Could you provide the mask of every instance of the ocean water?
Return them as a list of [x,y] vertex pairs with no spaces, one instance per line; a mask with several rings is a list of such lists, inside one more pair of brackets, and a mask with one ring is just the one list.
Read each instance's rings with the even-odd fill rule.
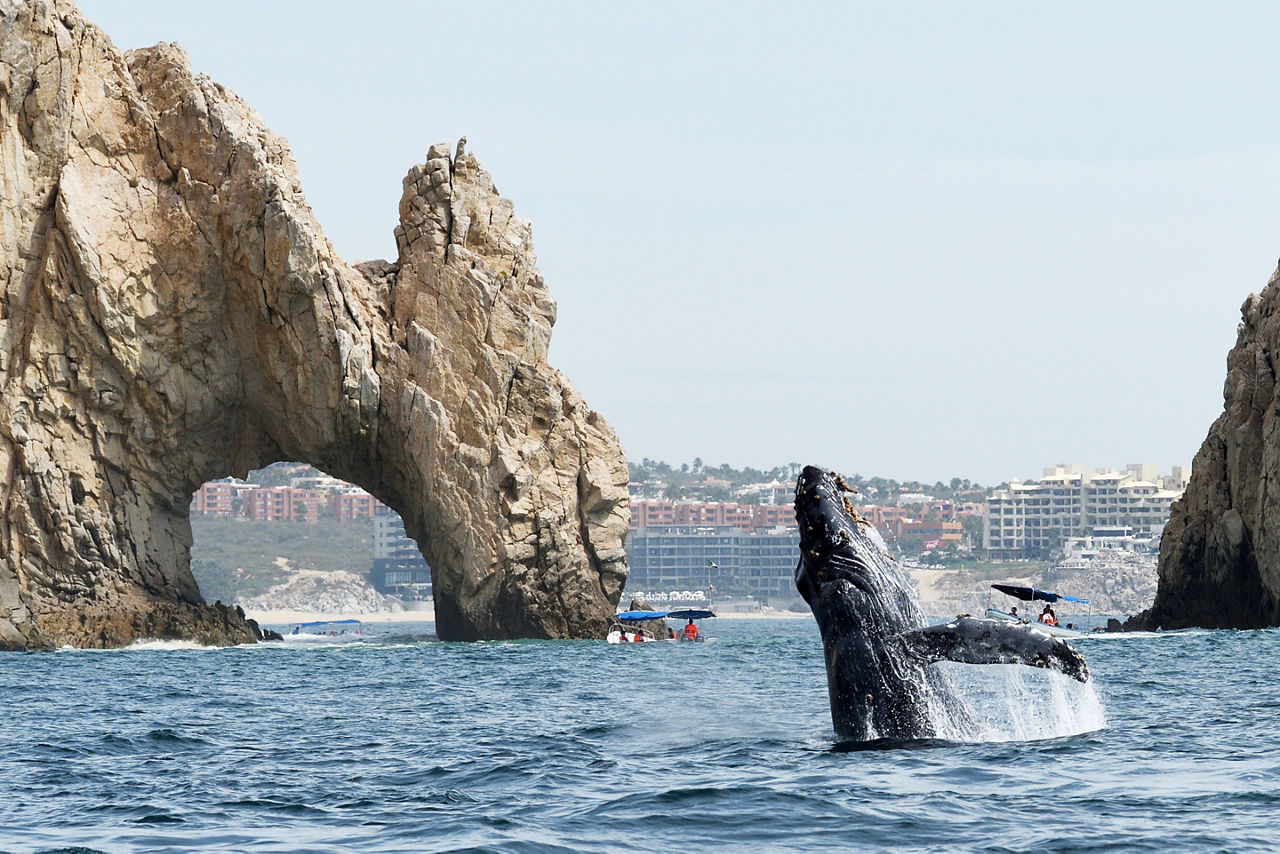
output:
[[812,620],[720,620],[710,626],[714,643],[611,646],[601,642],[438,643],[429,624],[374,625],[367,636],[221,649],[149,643],[127,650],[0,654],[0,849],[7,851],[387,851],[1028,850],[1275,850],[1280,778],[1275,662],[1280,661],[1280,631],[1178,633],[1087,638],[1078,643],[1095,675],[1089,686],[1028,668],[946,665],[982,721],[963,741],[838,745],[831,732],[820,643]]

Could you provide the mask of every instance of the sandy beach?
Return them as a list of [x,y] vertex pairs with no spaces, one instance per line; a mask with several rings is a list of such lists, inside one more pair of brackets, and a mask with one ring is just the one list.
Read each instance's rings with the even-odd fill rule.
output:
[[[316,621],[355,619],[365,623],[387,623],[435,621],[434,608],[426,603],[422,608],[397,612],[345,613],[338,614],[296,610],[245,610],[246,616],[265,626],[287,626]],[[718,615],[720,619],[813,619],[808,612],[767,609],[761,612],[747,613],[726,613]]]
[[762,611],[748,613],[728,612],[718,614],[717,619],[791,619],[795,618],[806,619],[812,619],[811,613],[807,611],[802,612],[783,610],[766,609]]

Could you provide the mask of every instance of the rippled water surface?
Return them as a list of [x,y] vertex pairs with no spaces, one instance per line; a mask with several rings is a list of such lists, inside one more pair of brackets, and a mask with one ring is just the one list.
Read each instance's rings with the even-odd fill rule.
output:
[[0,725],[0,839],[4,850],[420,851],[457,849],[582,851],[914,849],[937,850],[1273,850],[1280,797],[1280,747],[1277,743],[1279,632],[1207,632],[1090,638],[1078,642],[1094,672],[1093,688],[1025,668],[946,665],[984,721],[977,740],[849,747],[833,743],[820,645],[812,620],[721,620],[713,644],[616,646],[587,642],[439,643],[428,624],[379,625],[360,643],[291,643],[228,649],[136,648],[119,652],[0,653],[5,720]]

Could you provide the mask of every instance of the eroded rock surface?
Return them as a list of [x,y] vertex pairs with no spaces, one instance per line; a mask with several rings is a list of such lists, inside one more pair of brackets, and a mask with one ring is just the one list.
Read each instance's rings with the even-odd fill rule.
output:
[[396,261],[350,266],[335,254],[307,207],[288,148],[238,96],[191,70],[182,49],[168,44],[122,54],[68,2],[0,0],[0,501],[0,647],[121,645],[143,636],[194,637],[211,643],[250,640],[253,631],[234,610],[206,607],[189,570],[189,497],[201,482],[284,459],[305,461],[366,489],[400,512],[434,571],[438,632],[446,638],[603,636],[625,578],[626,466],[614,432],[545,360],[556,308],[535,265],[529,229],[472,156],[437,144],[405,180]]
[[1280,272],[1276,273],[1260,295],[1251,295],[1243,305],[1237,341],[1229,355],[1223,413],[1216,419],[1195,458],[1188,489],[1174,505],[1161,542],[1158,589],[1152,607],[1128,622],[1131,628],[1177,628],[1196,626],[1211,628],[1255,628],[1280,625],[1280,400],[1277,396],[1276,359],[1280,349]]

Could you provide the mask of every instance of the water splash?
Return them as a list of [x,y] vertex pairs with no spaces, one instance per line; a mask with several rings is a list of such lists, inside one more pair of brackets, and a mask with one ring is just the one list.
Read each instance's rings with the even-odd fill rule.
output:
[[170,640],[150,638],[143,638],[135,641],[124,647],[114,648],[86,648],[63,645],[57,649],[57,653],[92,654],[114,654],[124,652],[151,651],[187,651],[194,650],[215,651],[226,647],[203,645],[191,640]]
[[970,742],[1028,741],[1073,736],[1106,728],[1106,713],[1093,682],[1081,683],[1056,672],[1015,665],[993,665],[975,666],[942,662],[934,666],[937,676],[949,686],[951,703],[930,703],[930,715],[941,737],[951,740]]
[[203,645],[189,640],[172,640],[148,638],[137,640],[122,649],[129,651],[158,650],[206,650],[217,649],[217,647]]

